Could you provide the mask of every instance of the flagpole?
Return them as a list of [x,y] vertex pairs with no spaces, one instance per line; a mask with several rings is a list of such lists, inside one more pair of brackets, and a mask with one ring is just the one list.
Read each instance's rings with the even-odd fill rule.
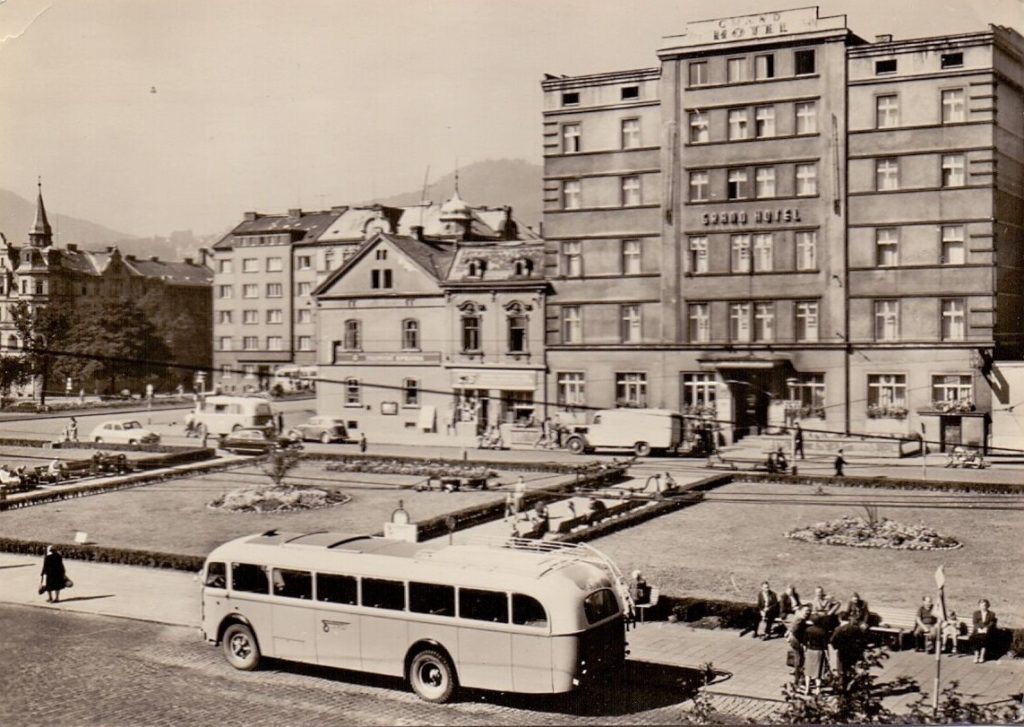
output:
[[945,578],[944,573],[944,565],[939,565],[934,576],[938,592],[937,605],[939,609],[939,616],[935,638],[935,674],[932,699],[933,715],[937,715],[941,677],[941,659],[943,632],[947,618],[947,614],[944,593]]

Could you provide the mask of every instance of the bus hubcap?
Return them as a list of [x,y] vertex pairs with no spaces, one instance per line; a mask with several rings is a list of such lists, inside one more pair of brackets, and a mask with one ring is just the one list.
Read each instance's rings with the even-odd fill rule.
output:
[[232,643],[232,653],[237,657],[241,659],[247,658],[251,654],[250,646],[247,639],[243,636],[239,635],[233,638]]
[[443,676],[440,669],[434,664],[426,664],[421,671],[421,677],[424,684],[431,687],[440,687],[443,682]]

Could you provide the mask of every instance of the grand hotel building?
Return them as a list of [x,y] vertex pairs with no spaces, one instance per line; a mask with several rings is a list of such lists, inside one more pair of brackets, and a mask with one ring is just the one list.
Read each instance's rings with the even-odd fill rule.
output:
[[1020,358],[1024,333],[1022,206],[1024,39],[1008,27],[914,40],[862,39],[847,28],[845,16],[821,17],[814,7],[690,23],[683,35],[666,37],[656,68],[570,77],[549,75],[543,82],[546,268],[553,287],[547,309],[549,399],[565,411],[573,407],[650,406],[703,412],[736,422],[736,436],[794,415],[807,427],[849,433],[924,434],[943,443],[986,441],[992,409],[1006,404],[997,361]]

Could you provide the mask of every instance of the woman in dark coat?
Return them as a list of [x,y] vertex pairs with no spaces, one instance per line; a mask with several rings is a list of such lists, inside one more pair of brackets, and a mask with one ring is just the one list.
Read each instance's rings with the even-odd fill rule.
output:
[[992,634],[996,628],[997,620],[995,614],[990,610],[990,605],[988,599],[981,599],[979,603],[979,610],[974,612],[972,620],[973,624],[971,638],[971,642],[975,655],[975,663],[981,663],[985,661],[986,649],[989,644]]
[[47,591],[48,601],[53,602],[59,601],[60,592],[65,586],[66,573],[61,555],[53,549],[52,545],[47,547],[41,571],[41,586]]

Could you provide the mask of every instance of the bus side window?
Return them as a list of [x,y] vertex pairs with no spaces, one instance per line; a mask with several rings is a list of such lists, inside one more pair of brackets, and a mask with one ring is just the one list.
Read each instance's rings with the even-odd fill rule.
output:
[[484,590],[459,588],[459,616],[463,618],[499,623],[508,623],[508,598],[506,593]]
[[312,575],[308,572],[274,568],[272,577],[274,595],[290,598],[312,599]]
[[224,562],[209,562],[207,566],[204,585],[213,588],[226,588],[226,570]]
[[394,610],[405,610],[405,582],[380,579],[362,578],[362,606]]
[[512,594],[512,624],[543,628],[547,627],[548,621],[546,613],[542,604],[534,598],[523,594]]
[[317,600],[325,602],[352,605],[357,605],[357,578],[350,576],[318,573],[316,577]]
[[409,610],[418,613],[447,616],[455,616],[455,589],[451,586],[410,582],[409,587]]
[[232,589],[238,591],[267,594],[269,589],[266,567],[252,564],[232,563]]

